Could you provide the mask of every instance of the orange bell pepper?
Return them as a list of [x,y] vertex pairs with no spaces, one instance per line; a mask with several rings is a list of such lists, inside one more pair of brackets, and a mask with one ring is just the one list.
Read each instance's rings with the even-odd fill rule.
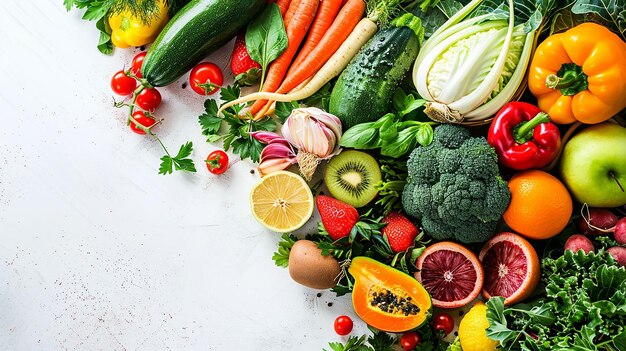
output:
[[610,118],[626,107],[626,43],[608,29],[596,23],[583,23],[565,32],[552,35],[537,47],[529,70],[528,85],[531,92],[538,100],[538,106],[549,115],[554,123],[567,124],[578,121],[589,124],[600,123]]

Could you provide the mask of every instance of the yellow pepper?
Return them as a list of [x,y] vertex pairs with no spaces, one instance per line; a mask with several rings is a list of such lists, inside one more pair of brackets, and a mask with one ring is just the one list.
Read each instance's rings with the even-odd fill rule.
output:
[[157,0],[154,12],[149,15],[150,23],[144,23],[140,17],[127,10],[117,13],[111,14],[108,19],[112,31],[111,36],[112,43],[117,47],[122,48],[126,48],[132,46],[140,46],[151,43],[154,41],[169,19],[168,9],[163,0]]
[[583,23],[565,32],[552,35],[537,47],[529,70],[528,85],[531,92],[538,100],[538,106],[549,115],[554,123],[567,124],[578,121],[589,124],[600,123],[610,118],[626,107],[626,43],[615,34],[603,26],[593,23]]

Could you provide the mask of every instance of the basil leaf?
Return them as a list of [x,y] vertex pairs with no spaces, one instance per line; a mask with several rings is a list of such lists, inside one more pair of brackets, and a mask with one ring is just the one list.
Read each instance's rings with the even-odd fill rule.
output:
[[[263,78],[268,65],[274,60],[287,48],[288,40],[280,10],[276,4],[270,4],[258,18],[249,24],[245,36],[247,50],[251,58],[262,66],[263,74]],[[262,78],[261,84],[264,82]]]
[[420,125],[419,124],[419,128],[416,133],[415,137],[418,143],[423,146],[427,146],[431,144],[433,140],[433,130],[431,125],[425,123]]
[[598,16],[595,20],[601,24],[606,26],[618,32],[622,38],[626,40],[626,0],[577,0],[572,9],[573,14],[592,14]]
[[98,20],[96,24],[96,28],[100,31],[100,35],[99,40],[97,47],[100,52],[104,54],[111,54],[113,51],[113,46],[107,25],[107,21],[105,21],[105,17],[103,17]]
[[410,127],[399,131],[397,137],[390,143],[382,145],[381,152],[382,155],[391,157],[398,158],[411,151],[415,148],[417,144],[417,140],[415,136],[415,127]]
[[387,119],[382,125],[380,128],[379,135],[380,133],[380,139],[382,139],[383,143],[394,140],[398,135],[398,124],[392,119]]
[[374,121],[369,123],[364,123],[356,125],[348,129],[342,136],[338,145],[345,147],[349,147],[357,149],[370,149],[378,147],[379,139],[379,133],[378,129],[373,127]]

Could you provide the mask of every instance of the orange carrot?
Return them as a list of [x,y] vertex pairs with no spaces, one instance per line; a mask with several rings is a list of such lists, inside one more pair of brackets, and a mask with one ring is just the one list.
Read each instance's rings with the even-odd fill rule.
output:
[[291,2],[291,0],[277,0],[276,3],[278,6],[280,10],[282,16],[284,17],[285,13],[286,13]]
[[361,19],[366,8],[366,3],[362,0],[349,0],[339,13],[328,30],[319,43],[307,56],[303,57],[302,62],[293,71],[289,73],[276,92],[281,94],[289,92],[302,82],[316,73],[328,60],[332,56],[351,33]]
[[[288,40],[288,45],[284,52],[273,62],[269,66],[263,86],[262,92],[276,92],[286,74],[287,70],[293,59],[309,28],[312,23],[319,4],[319,0],[301,0],[299,5],[293,16],[286,28]],[[254,115],[266,104],[266,100],[259,100],[254,103],[250,110],[251,114]]]
[[298,55],[292,64],[287,74],[287,77],[291,76],[291,72],[297,68],[315,48],[322,39],[329,28],[332,24],[340,9],[343,0],[322,0],[321,3],[306,40]]
[[284,18],[284,22],[285,28],[289,25],[289,23],[293,17],[299,6],[301,2],[301,0],[292,0],[287,11],[286,12],[283,17]]

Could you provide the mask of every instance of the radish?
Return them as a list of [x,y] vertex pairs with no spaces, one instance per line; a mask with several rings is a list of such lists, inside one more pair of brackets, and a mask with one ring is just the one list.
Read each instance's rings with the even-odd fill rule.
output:
[[609,210],[601,208],[589,208],[586,214],[583,207],[582,213],[583,217],[579,220],[578,227],[581,232],[588,235],[603,235],[612,232],[612,229],[616,224],[619,218]]
[[617,243],[621,245],[625,245],[626,243],[626,217],[622,217],[616,224],[615,226],[614,233],[614,238],[617,242]]
[[570,250],[576,253],[578,250],[582,250],[586,253],[595,252],[595,248],[593,244],[590,239],[583,235],[579,234],[576,234],[569,237],[566,242],[564,248],[566,250]]
[[617,247],[608,248],[607,252],[616,260],[619,265],[626,267],[626,247],[615,246]]

